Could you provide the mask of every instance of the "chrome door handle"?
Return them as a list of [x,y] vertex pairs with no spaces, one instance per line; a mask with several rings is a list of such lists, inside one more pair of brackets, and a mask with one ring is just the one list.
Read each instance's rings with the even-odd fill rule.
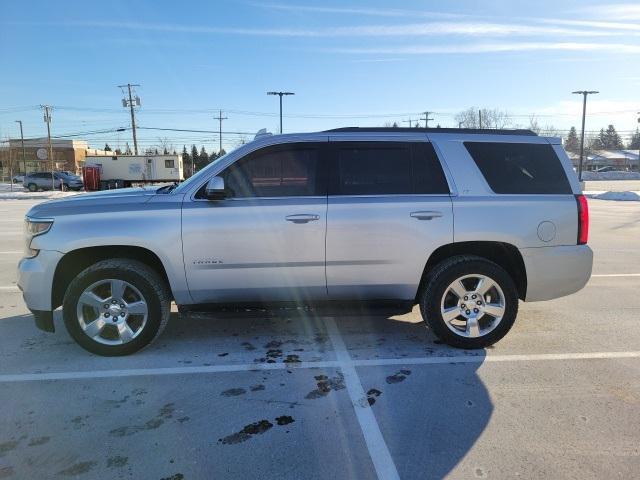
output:
[[315,214],[296,214],[294,215],[290,215],[285,217],[286,220],[297,224],[306,223],[319,220],[320,216]]
[[442,212],[436,211],[416,211],[410,213],[410,216],[419,220],[430,220],[434,218],[438,218],[443,216]]

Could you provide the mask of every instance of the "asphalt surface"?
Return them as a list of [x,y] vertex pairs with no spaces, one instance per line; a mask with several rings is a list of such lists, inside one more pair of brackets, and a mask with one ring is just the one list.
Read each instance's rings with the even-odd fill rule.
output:
[[483,351],[460,351],[441,345],[426,328],[417,313],[391,315],[385,312],[289,310],[174,316],[160,340],[137,355],[121,358],[101,358],[85,352],[70,339],[57,312],[55,335],[38,331],[15,286],[15,267],[22,251],[22,216],[35,201],[6,199],[0,203],[0,479],[46,478],[225,479],[269,478],[290,479],[572,478],[579,479],[637,478],[640,467],[640,226],[640,203],[591,200],[591,245],[595,252],[594,276],[581,292],[558,300],[520,305],[520,314],[514,328],[501,343]]

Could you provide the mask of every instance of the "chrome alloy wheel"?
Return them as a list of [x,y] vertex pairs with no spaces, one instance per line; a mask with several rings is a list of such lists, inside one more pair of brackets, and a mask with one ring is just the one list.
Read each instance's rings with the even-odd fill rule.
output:
[[495,329],[501,321],[505,313],[505,297],[501,288],[494,280],[487,276],[479,274],[472,274],[463,276],[455,280],[446,288],[441,301],[441,315],[448,328],[457,335],[468,338],[477,338],[486,335]]
[[104,279],[92,284],[83,291],[77,302],[77,317],[81,328],[86,335],[97,342],[107,345],[120,345],[128,343],[137,337],[143,330],[147,322],[148,314],[148,304],[138,289],[126,281],[115,279]]

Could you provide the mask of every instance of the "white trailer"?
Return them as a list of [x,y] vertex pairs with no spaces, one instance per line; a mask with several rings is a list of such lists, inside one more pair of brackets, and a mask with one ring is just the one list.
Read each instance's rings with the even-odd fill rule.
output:
[[121,180],[125,186],[138,183],[178,182],[184,180],[182,155],[177,154],[173,155],[124,155],[102,156],[86,156],[85,166],[95,166],[100,168],[100,181],[108,181]]

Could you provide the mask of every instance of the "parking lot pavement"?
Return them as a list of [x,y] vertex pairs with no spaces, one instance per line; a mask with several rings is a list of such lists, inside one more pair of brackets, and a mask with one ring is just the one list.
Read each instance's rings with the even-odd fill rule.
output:
[[439,343],[425,327],[417,312],[284,310],[174,315],[158,342],[134,356],[104,359],[85,352],[70,339],[57,312],[55,335],[37,331],[15,285],[15,267],[21,251],[22,216],[34,201],[0,201],[0,364],[0,478],[347,478],[417,479],[430,478],[633,478],[640,469],[640,302],[636,293],[640,283],[640,207],[634,202],[591,201],[591,243],[595,253],[594,276],[582,292],[555,301],[520,304],[520,314],[512,331],[493,348],[477,351],[454,350]]

